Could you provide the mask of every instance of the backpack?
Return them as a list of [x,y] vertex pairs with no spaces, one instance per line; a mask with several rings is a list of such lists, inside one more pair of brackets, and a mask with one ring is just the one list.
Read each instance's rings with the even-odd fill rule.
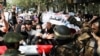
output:
[[51,51],[50,56],[78,56],[78,53],[76,49],[75,51],[75,48],[71,45],[56,45]]

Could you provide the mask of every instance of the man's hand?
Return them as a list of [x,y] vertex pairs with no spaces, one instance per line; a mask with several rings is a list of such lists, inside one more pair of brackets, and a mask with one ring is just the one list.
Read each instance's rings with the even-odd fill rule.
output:
[[99,16],[93,16],[93,19],[95,19]]
[[38,33],[34,36],[38,36],[42,37],[42,33]]
[[93,16],[93,17],[88,23],[90,24],[92,22],[97,18],[99,17],[97,16]]
[[100,40],[100,37],[95,34],[96,33],[91,33],[94,38],[98,41]]
[[53,39],[54,35],[55,34],[47,34],[46,40],[47,39]]

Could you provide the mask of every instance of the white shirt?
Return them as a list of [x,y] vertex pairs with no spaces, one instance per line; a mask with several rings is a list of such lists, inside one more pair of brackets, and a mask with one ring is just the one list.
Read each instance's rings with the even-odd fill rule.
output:
[[28,34],[32,36],[36,34],[36,31],[32,29],[29,31],[27,31]]

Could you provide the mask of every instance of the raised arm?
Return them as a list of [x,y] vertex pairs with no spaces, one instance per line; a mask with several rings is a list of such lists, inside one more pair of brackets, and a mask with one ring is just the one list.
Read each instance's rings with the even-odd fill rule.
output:
[[100,39],[100,37],[95,34],[96,33],[91,33],[94,39],[96,39],[98,42]]
[[7,21],[5,20],[4,11],[1,15],[2,21],[3,19],[4,26],[2,27],[3,29],[2,30],[3,32],[7,32],[9,27],[9,25]]
[[91,22],[92,22],[99,16],[93,16],[93,18],[87,23],[91,24]]
[[0,13],[1,19],[0,20],[3,25],[4,26],[0,27],[0,30],[3,32],[7,32],[9,27],[9,25],[7,21],[5,19],[4,12],[2,8],[3,8],[2,6],[1,11],[1,15]]

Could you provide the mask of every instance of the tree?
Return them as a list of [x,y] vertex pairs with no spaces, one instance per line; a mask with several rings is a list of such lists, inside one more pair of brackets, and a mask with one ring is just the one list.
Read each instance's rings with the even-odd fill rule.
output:
[[[15,4],[16,5],[24,8],[27,9],[35,7],[37,11],[38,14],[42,9],[42,11],[47,10],[49,10],[49,8],[53,7],[53,9],[57,9],[62,10],[64,9],[65,11],[67,3],[65,2],[68,0],[12,0],[13,3],[12,2],[13,6]],[[10,1],[11,1],[11,0],[10,0]]]

